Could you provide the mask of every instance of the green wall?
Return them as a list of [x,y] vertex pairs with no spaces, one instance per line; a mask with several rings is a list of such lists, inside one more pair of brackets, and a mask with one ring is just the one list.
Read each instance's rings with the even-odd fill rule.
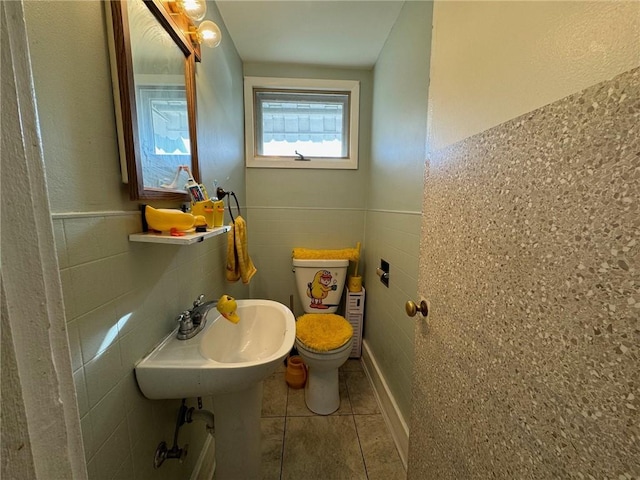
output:
[[[409,418],[413,361],[413,321],[404,314],[405,300],[416,299],[422,190],[425,155],[432,3],[428,2],[406,2],[373,70],[355,70],[296,65],[244,63],[244,75],[345,79],[356,79],[361,81],[360,135],[359,169],[355,171],[251,168],[246,171],[247,204],[250,226],[249,240],[252,257],[259,270],[251,285],[252,296],[275,299],[288,305],[293,294],[295,314],[301,313],[291,266],[291,248],[299,246],[314,248],[342,248],[363,242],[363,260],[360,265],[367,293],[364,336],[404,420]],[[391,264],[392,278],[389,290],[383,286],[374,272],[382,257]]]
[[[127,235],[141,230],[136,203],[129,201],[125,186],[121,184],[103,3],[95,1],[79,2],[25,2],[25,10],[43,144],[43,149],[65,305],[70,345],[88,468],[92,479],[113,476],[144,479],[188,477],[197,455],[190,455],[185,464],[169,463],[160,470],[150,469],[152,453],[160,440],[171,440],[177,402],[150,402],[140,395],[133,374],[134,363],[174,327],[174,317],[202,291],[211,299],[225,292],[240,297],[268,297],[289,305],[289,296],[294,295],[294,310],[300,314],[289,253],[293,247],[342,248],[364,242],[365,284],[368,290],[365,336],[404,415],[410,402],[411,322],[400,312],[406,298],[415,296],[420,193],[422,188],[423,134],[425,119],[431,3],[407,2],[374,71],[250,63],[243,66],[213,2],[209,3],[208,18],[217,22],[223,31],[223,42],[217,50],[203,50],[203,62],[197,66],[199,151],[203,181],[210,191],[214,181],[237,193],[249,222],[250,252],[259,271],[249,287],[228,284],[222,279],[227,240],[222,236],[191,247],[129,243]],[[359,168],[355,171],[268,169],[244,169],[243,75],[353,79],[361,81]],[[392,263],[392,289],[382,291],[374,271],[380,256]],[[203,445],[204,433],[188,425],[181,434],[181,442],[189,442],[194,453]]]
[[246,169],[247,208],[249,221],[249,240],[251,256],[259,271],[251,284],[251,297],[275,299],[289,306],[291,294],[294,299],[294,313],[302,314],[291,266],[291,252],[294,247],[323,248],[343,248],[355,246],[356,242],[363,241],[371,138],[370,130],[372,105],[371,101],[373,87],[371,70],[345,69],[295,65],[244,63],[244,76],[321,78],[358,80],[360,84],[360,109],[359,170],[274,169],[260,168],[250,168]]
[[[413,363],[413,346],[414,320],[405,315],[404,303],[410,299],[416,300],[420,234],[421,208],[425,154],[427,113],[427,91],[429,79],[429,57],[431,38],[432,2],[406,2],[375,65],[374,78],[372,138],[370,173],[367,185],[368,198],[366,217],[365,250],[366,271],[364,281],[367,288],[364,338],[405,421],[409,420]],[[382,258],[390,264],[390,278],[389,289],[382,285],[374,271]]]
[[[246,171],[247,207],[250,224],[250,243],[251,255],[259,270],[251,285],[252,296],[275,299],[288,305],[293,294],[295,314],[301,313],[291,266],[291,248],[299,246],[314,248],[341,248],[354,245],[358,240],[363,242],[363,260],[360,265],[367,293],[364,336],[404,420],[408,421],[410,408],[414,321],[404,315],[405,300],[416,299],[422,190],[425,155],[432,3],[428,2],[406,2],[373,70],[334,69],[323,67],[253,63],[244,63],[244,75],[345,79],[357,79],[361,81],[360,148],[359,169],[355,171],[251,168]],[[382,257],[391,264],[392,278],[389,290],[383,286],[374,272]]]
[[[169,460],[158,471],[152,468],[154,451],[162,439],[172,444],[178,401],[148,401],[139,392],[133,373],[135,363],[175,327],[175,318],[201,292],[214,299],[224,292],[241,298],[249,296],[247,287],[226,284],[223,277],[227,238],[223,235],[189,247],[131,243],[127,235],[142,230],[136,202],[129,201],[126,186],[121,184],[104,8],[102,1],[41,1],[24,3],[57,253],[62,284],[72,364],[89,478],[163,479],[189,478],[207,435],[202,425],[187,425],[180,431],[180,444],[190,443],[190,453],[183,464]],[[203,181],[210,189],[215,178],[244,198],[242,65],[214,4],[210,2],[207,17],[219,23],[225,39],[217,50],[203,50],[203,62],[197,66],[199,151]]]

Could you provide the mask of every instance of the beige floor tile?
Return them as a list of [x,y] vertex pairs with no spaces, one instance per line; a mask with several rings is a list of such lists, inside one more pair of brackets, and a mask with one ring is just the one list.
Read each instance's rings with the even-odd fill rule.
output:
[[263,381],[263,391],[262,414],[263,417],[283,417],[286,415],[287,405],[287,394],[288,387],[284,378],[284,373],[278,372],[273,374]]
[[362,364],[361,359],[349,359],[340,367],[340,371],[345,371],[343,372],[352,371],[360,371],[360,372],[364,371],[363,368]]
[[367,479],[363,460],[357,437],[353,416],[314,416],[312,417],[296,417],[286,418],[285,439],[281,480],[336,480]]
[[288,395],[288,399],[286,413],[287,417],[310,416],[314,415],[306,406],[304,398],[304,388],[299,389],[295,389],[289,388]]
[[275,372],[277,374],[281,374],[283,378],[286,371],[286,365],[284,361],[280,363],[279,364]]
[[279,480],[281,473],[283,446],[284,439],[285,417],[261,418],[261,445],[262,453],[261,462],[262,480]]
[[395,446],[393,439],[381,414],[373,415],[354,415],[358,436],[361,447],[367,473],[369,480],[401,480],[406,478],[406,474],[405,470]]
[[341,402],[339,410],[328,416],[316,415],[307,408],[304,399],[304,389],[292,389],[287,386],[284,377],[285,365],[264,381],[263,401],[261,427],[262,435],[262,468],[263,480],[340,480],[344,479],[393,480],[402,480],[407,477],[391,435],[380,412],[373,389],[365,373],[360,359],[349,359],[340,369],[339,375]]
[[353,413],[356,414],[376,414],[380,413],[373,389],[364,371],[360,372],[356,371],[343,372],[346,383]]

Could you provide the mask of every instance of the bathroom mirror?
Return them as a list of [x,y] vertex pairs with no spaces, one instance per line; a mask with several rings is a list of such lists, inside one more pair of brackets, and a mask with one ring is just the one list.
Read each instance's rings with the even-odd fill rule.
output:
[[188,194],[184,188],[187,178],[186,165],[196,181],[199,181],[196,129],[195,62],[199,54],[184,35],[173,17],[159,0],[130,0],[106,2],[107,22],[111,30],[110,47],[121,169],[123,182],[128,183],[131,200],[147,199],[188,200]]

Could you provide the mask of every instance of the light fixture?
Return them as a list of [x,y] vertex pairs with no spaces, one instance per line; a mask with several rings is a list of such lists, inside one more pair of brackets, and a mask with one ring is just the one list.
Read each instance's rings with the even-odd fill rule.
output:
[[212,21],[206,20],[197,27],[190,28],[189,32],[192,37],[192,41],[194,40],[199,44],[203,44],[208,47],[213,48],[217,47],[220,44],[222,35],[218,26]]
[[219,28],[213,21],[207,20],[197,25],[197,23],[204,19],[207,9],[206,0],[173,0],[168,3],[173,15],[182,16],[184,20],[181,25],[183,29],[189,36],[193,44],[204,45],[211,48],[215,48],[220,44],[221,38],[221,32]]
[[205,0],[176,0],[176,5],[179,12],[185,15],[195,22],[203,20],[206,14],[207,10],[207,5]]

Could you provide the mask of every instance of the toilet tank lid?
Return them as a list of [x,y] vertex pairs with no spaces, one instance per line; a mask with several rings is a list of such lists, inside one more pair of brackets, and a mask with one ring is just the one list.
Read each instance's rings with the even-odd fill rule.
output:
[[360,254],[360,245],[359,242],[357,248],[335,249],[313,249],[297,247],[292,250],[292,258],[299,259],[307,259],[311,260],[316,259],[344,259],[354,261],[358,261]]
[[345,267],[349,265],[349,260],[345,259],[299,259],[293,258],[293,266],[318,268],[321,267]]

